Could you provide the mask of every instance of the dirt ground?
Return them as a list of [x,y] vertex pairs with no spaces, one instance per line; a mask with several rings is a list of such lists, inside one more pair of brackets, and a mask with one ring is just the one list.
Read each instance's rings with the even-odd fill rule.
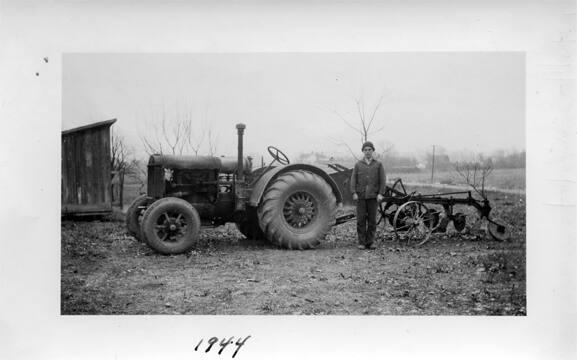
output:
[[[435,234],[428,243],[420,247],[395,240],[391,229],[380,226],[378,230],[378,249],[370,251],[356,249],[355,221],[335,226],[318,249],[303,251],[290,251],[245,239],[232,224],[212,229],[203,229],[198,245],[189,253],[173,256],[161,256],[126,233],[124,223],[119,217],[92,221],[62,221],[61,276],[61,314],[232,314],[260,315],[271,314],[322,315],[526,315],[525,196],[493,192],[489,198],[494,209],[491,214],[508,222],[512,234],[511,241],[496,242],[481,232],[458,233],[450,227],[446,234]],[[472,211],[468,208],[461,210],[471,217]]]

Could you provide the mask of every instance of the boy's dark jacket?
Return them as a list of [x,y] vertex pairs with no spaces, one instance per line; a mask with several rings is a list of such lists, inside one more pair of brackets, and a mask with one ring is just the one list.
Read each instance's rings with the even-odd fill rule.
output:
[[350,183],[351,187],[351,193],[356,193],[360,199],[367,199],[376,198],[378,194],[384,195],[386,187],[386,177],[383,164],[382,163],[374,159],[368,164],[363,160],[357,162],[354,167],[353,170]]

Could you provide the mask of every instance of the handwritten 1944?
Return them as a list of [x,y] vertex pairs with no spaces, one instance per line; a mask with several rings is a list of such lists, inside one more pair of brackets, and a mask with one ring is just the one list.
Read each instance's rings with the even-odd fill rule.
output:
[[[219,342],[220,349],[218,352],[219,355],[221,355],[227,346],[233,344],[234,336],[227,339],[224,338]],[[238,338],[235,344],[236,349],[232,355],[234,359],[240,349],[246,342],[251,336],[250,335],[242,339]],[[204,352],[208,353],[219,340],[217,337],[212,337],[207,341],[208,345]],[[199,351],[199,349],[204,340],[205,339],[201,339],[194,349],[195,351]]]

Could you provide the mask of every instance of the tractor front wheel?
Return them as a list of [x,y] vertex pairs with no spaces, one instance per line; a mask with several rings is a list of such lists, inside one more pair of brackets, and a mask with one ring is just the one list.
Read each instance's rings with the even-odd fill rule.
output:
[[319,176],[307,171],[298,170],[285,173],[272,182],[264,193],[262,202],[258,209],[258,215],[260,226],[269,241],[276,245],[290,249],[307,249],[316,247],[324,237],[336,220],[336,213],[337,207],[336,198],[329,184]]
[[158,200],[151,205],[145,212],[142,222],[142,232],[146,241],[150,247],[162,254],[168,255],[173,254],[179,254],[188,251],[194,246],[198,239],[201,222],[198,213],[191,204],[182,199],[169,197]]
[[145,195],[141,195],[136,198],[129,207],[126,214],[126,225],[128,233],[133,236],[139,241],[143,240],[142,236],[141,229],[142,218],[145,211],[145,207],[151,198]]

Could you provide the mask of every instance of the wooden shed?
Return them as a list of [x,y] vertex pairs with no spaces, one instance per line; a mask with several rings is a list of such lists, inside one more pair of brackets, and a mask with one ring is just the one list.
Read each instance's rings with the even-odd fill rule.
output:
[[104,215],[112,212],[111,181],[111,168],[110,127],[117,119],[112,119],[68,130],[62,132],[61,142],[62,146],[62,172],[61,215]]

